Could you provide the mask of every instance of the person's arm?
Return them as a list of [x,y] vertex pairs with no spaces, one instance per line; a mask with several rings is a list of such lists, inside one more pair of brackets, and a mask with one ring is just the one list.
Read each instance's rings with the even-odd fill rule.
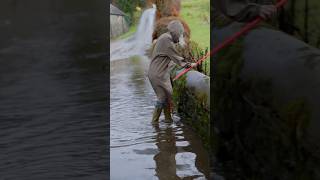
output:
[[249,3],[248,0],[214,0],[216,8],[220,11],[225,15],[236,21],[241,22],[246,22],[251,21],[258,16],[260,16],[264,19],[266,19],[270,18],[275,14],[276,10],[275,6],[270,3],[273,1],[269,1],[271,2],[267,4],[262,4],[262,5],[254,3]]
[[185,58],[181,57],[175,47],[174,43],[170,42],[168,48],[168,55],[171,60],[176,64],[184,68],[187,68],[191,66],[194,67],[196,66],[196,63],[191,63],[186,61]]
[[259,6],[258,4],[250,3],[246,0],[214,0],[215,5],[216,7],[220,12],[236,21],[243,22],[250,21],[259,15]]

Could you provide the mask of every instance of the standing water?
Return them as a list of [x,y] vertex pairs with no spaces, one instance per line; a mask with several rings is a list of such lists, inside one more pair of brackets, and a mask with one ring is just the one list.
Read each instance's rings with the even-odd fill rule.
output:
[[108,123],[106,99],[107,79],[105,55],[105,11],[106,5],[104,1],[98,0],[69,0],[65,1],[53,0],[6,0],[0,2],[0,113],[0,180],[43,180],[52,179],[83,180],[94,179],[99,180],[108,179],[107,169],[109,165],[108,161]]
[[[200,139],[189,127],[185,126],[177,116],[174,117],[174,123],[164,123],[161,116],[159,125],[152,125],[151,121],[154,105],[156,98],[153,90],[146,76],[146,72],[149,65],[149,59],[143,55],[147,47],[146,45],[151,42],[151,36],[153,28],[153,22],[143,22],[151,20],[154,21],[154,9],[145,10],[141,18],[137,33],[131,38],[111,44],[111,59],[110,90],[110,128],[111,132],[110,145],[110,161],[111,179],[129,179],[133,180],[150,179],[170,180],[183,179],[208,179],[209,169],[208,155]],[[120,45],[125,48],[122,50],[114,51],[114,46]],[[135,49],[134,44],[144,45]],[[149,32],[148,37],[145,36],[145,32]],[[129,57],[120,59],[114,57],[121,57]]]

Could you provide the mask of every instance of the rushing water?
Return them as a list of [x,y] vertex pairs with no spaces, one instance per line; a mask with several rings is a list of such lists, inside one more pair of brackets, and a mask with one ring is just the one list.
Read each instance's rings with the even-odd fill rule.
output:
[[105,11],[106,5],[104,1],[96,0],[70,0],[66,1],[50,0],[5,0],[0,2],[0,113],[0,179],[34,180],[61,179],[73,180],[92,179],[108,179],[108,148],[107,143],[109,139],[107,132],[108,128],[107,119],[106,91],[107,79],[105,55],[106,54],[105,37],[107,33],[100,24],[105,24]]
[[133,37],[123,40],[111,43],[111,49],[110,102],[110,128],[111,132],[110,145],[110,161],[111,179],[117,180],[128,179],[134,180],[149,179],[171,180],[182,179],[207,179],[209,174],[209,157],[199,137],[188,127],[183,124],[178,116],[174,116],[174,123],[164,123],[162,115],[158,125],[151,125],[152,114],[156,98],[151,86],[146,76],[147,69],[150,61],[144,54],[151,42],[155,9],[153,8],[145,11],[141,17],[137,33]]
[[138,27],[136,32],[133,36],[123,40],[119,40],[115,42],[112,42],[110,48],[110,57],[111,61],[119,59],[123,59],[128,58],[135,55],[140,55],[145,54],[145,50],[151,45],[152,41],[152,36],[154,24],[156,8],[155,7],[148,9],[144,11],[140,19]]

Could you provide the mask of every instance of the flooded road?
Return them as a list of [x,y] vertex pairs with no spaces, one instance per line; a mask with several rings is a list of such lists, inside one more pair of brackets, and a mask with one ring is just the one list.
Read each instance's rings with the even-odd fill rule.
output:
[[109,153],[108,142],[107,92],[106,49],[106,33],[104,28],[106,3],[102,1],[70,0],[66,1],[50,0],[5,0],[0,2],[0,138],[0,179],[21,180],[40,180],[55,179],[80,180],[95,179],[100,180],[109,178],[107,171],[109,167],[108,158]]
[[148,59],[137,55],[136,57],[122,60],[112,61],[110,67],[111,71],[110,88],[110,136],[111,134],[110,143],[110,172],[112,180],[123,180],[128,179],[132,180],[151,179],[169,180],[184,179],[207,179],[209,174],[209,157],[200,139],[189,127],[185,126],[177,116],[174,117],[174,123],[165,123],[161,120],[165,119],[162,114],[159,125],[151,125],[152,114],[156,98],[151,86],[145,75],[148,65]]
[[152,37],[154,26],[156,8],[154,4],[153,8],[146,9],[142,14],[140,18],[137,30],[134,35],[125,39],[120,39],[113,41],[112,42],[110,46],[110,60],[112,61],[120,59],[124,59],[137,55],[141,55],[145,54],[146,49],[152,44]]

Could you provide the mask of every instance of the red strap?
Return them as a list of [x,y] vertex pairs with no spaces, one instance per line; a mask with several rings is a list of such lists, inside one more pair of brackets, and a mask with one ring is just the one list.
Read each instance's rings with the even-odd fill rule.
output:
[[[261,17],[257,17],[256,19],[248,23],[239,31],[234,34],[230,37],[228,38],[220,44],[215,47],[211,52],[209,52],[204,56],[197,61],[196,64],[198,64],[198,65],[207,59],[207,57],[211,56],[215,54],[222,49],[231,44],[238,38],[249,31],[255,27],[263,20]],[[188,67],[190,68],[185,69],[176,76],[173,80],[174,81],[176,80],[186,73],[192,69],[192,67]],[[276,8],[279,8],[283,6],[287,1],[288,0],[281,0],[276,4]]]

